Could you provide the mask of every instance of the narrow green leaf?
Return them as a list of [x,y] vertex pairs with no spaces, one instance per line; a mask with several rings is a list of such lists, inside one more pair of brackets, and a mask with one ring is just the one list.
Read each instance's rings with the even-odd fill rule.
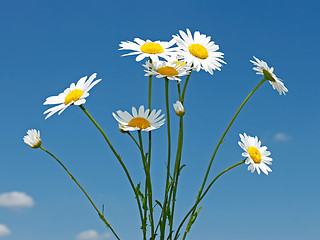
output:
[[154,201],[161,207],[161,210],[163,208],[161,203],[157,200]]

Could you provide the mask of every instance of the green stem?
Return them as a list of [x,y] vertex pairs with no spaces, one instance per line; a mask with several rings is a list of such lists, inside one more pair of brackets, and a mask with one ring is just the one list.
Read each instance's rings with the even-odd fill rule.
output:
[[78,106],[80,107],[87,116],[93,123],[104,137],[108,145],[114,154],[125,172],[125,173],[134,192],[135,196],[138,206],[140,216],[141,220],[141,223],[143,223],[143,219],[142,210],[138,194],[134,184],[128,170],[127,169],[121,158],[112,145],[108,138],[104,132],[101,128],[93,118],[83,106],[83,105]]
[[[151,158],[152,140],[152,134],[150,130],[148,133],[148,140],[149,138],[148,147],[148,154],[147,161],[148,171],[150,175],[151,163]],[[152,75],[150,75],[149,78],[149,83],[148,100],[148,108],[150,111],[151,114],[151,105],[152,87]],[[155,236],[155,232],[152,231],[151,240],[153,240],[156,235]],[[151,227],[154,228],[153,216],[153,212],[152,213],[152,223]],[[150,62],[152,62],[151,58],[150,57]],[[150,184],[151,182],[151,176],[150,178]],[[151,204],[152,204],[152,198],[151,200]],[[153,206],[149,206],[151,207]],[[153,207],[152,210],[153,211]]]
[[[150,75],[149,78],[149,84],[148,99],[148,107],[150,110],[151,112],[151,99],[152,85],[152,75]],[[150,60],[151,62],[151,59]]]
[[[165,226],[166,222],[167,214],[167,205],[169,206],[169,204],[167,204],[168,197],[169,187],[170,172],[171,158],[171,139],[170,124],[170,120],[169,101],[169,81],[166,77],[165,79],[165,92],[166,106],[167,124],[168,144],[168,152],[167,171],[166,179],[165,192],[165,197],[163,205],[163,210],[162,208],[163,214],[163,218],[162,222],[163,226]],[[164,239],[165,231],[165,227],[163,227],[161,230],[160,235],[160,240],[162,240]]]
[[206,189],[202,195],[201,194],[200,201],[201,201],[210,189],[211,187],[214,183],[219,177],[233,168],[238,166],[244,163],[245,163],[245,162],[247,158],[246,159],[239,162],[226,169],[216,176],[211,182]]
[[83,188],[75,178],[69,171],[61,161],[55,156],[50,152],[41,146],[40,147],[40,148],[56,160],[63,168],[68,174],[71,178],[77,185],[85,195],[98,214],[101,219],[105,224],[112,232],[117,239],[120,240],[120,239],[113,229],[110,224],[105,218],[104,216],[99,210],[86,192]]
[[[198,194],[197,198],[198,200],[201,195],[205,185],[215,156],[221,144],[224,140],[224,138],[230,128],[238,115],[243,107],[250,98],[255,92],[266,80],[265,77],[251,92],[246,98],[240,106],[235,114],[224,132],[221,137],[215,149],[210,161],[201,187]],[[197,204],[194,210],[193,209],[193,215],[197,206]],[[191,221],[191,217],[190,216],[189,222]]]
[[[141,135],[141,131],[138,131],[140,145],[140,150],[143,164],[143,168],[145,173],[145,184],[144,199],[144,203],[143,207],[144,211],[144,219],[145,229],[146,231],[147,223],[148,205],[148,201],[149,197],[148,192],[148,184],[147,169],[147,164],[145,160],[144,152],[143,147]],[[145,231],[144,239],[146,240],[146,233]]]
[[184,98],[187,86],[192,72],[192,69],[186,79],[186,81],[184,85],[181,99],[182,105],[184,102]]
[[127,133],[135,143],[140,150],[140,146],[136,140],[128,130]]
[[150,214],[151,235],[151,239],[154,238],[155,233],[154,230],[153,210],[152,190],[152,186],[150,173],[150,169],[148,168],[148,164],[146,156],[144,155],[143,144],[141,133],[141,130],[139,130],[138,133],[139,137],[140,149],[142,159],[146,177],[146,189],[147,193],[145,193],[145,198],[148,194],[148,199]]
[[[174,173],[173,178],[173,191],[172,204],[172,208],[170,226],[170,233],[172,233],[173,223],[175,207],[176,197],[177,189],[178,185],[178,181],[180,174],[181,157],[182,153],[183,137],[183,117],[180,117],[179,129],[178,144],[176,156]],[[170,235],[170,239],[172,239],[172,235]]]
[[[243,160],[239,162],[226,169],[219,174],[213,179],[204,192],[197,201],[192,207],[186,215],[180,224],[178,228],[174,239],[177,240],[179,235],[179,232],[184,223],[190,214],[194,212],[197,207],[197,206],[200,202],[205,196],[217,179],[225,173],[238,166],[246,162]],[[186,232],[183,238],[184,240],[185,238]]]
[[177,85],[178,91],[179,101],[181,101],[182,100],[181,91],[180,83],[181,82],[177,81]]

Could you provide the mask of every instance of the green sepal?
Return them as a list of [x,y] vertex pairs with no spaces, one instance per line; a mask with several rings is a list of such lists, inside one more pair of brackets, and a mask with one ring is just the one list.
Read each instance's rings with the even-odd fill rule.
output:
[[263,70],[263,74],[265,78],[266,79],[273,82],[276,82],[274,78],[270,72],[264,69]]
[[202,207],[202,205],[191,217],[187,227],[185,231],[187,233],[190,231],[191,227],[195,221],[197,217],[197,216],[200,211]]

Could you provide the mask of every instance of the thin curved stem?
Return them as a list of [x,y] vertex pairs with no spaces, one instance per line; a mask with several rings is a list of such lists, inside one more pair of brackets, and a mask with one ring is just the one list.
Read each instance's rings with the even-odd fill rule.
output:
[[216,176],[211,182],[203,193],[200,198],[200,202],[201,201],[210,189],[211,187],[214,183],[219,177],[233,168],[238,166],[244,163],[245,163],[245,162],[247,158],[237,163],[226,169]]
[[[174,239],[177,240],[179,235],[179,232],[184,223],[190,214],[194,212],[197,206],[200,202],[205,196],[217,179],[225,173],[238,166],[246,162],[243,160],[239,162],[226,169],[219,174],[213,179],[204,192],[200,197],[198,200],[192,207],[186,215],[180,224],[178,228]],[[184,238],[182,239],[185,239],[185,235]]]
[[181,102],[184,103],[184,98],[187,86],[192,72],[192,69],[186,79],[186,81],[184,85],[182,94],[181,98]]
[[135,196],[138,206],[138,208],[141,220],[141,223],[143,223],[143,219],[142,210],[138,194],[134,184],[128,170],[127,169],[121,158],[114,148],[113,146],[104,132],[101,128],[93,118],[83,106],[83,105],[78,106],[80,107],[87,116],[97,128],[103,136],[105,139],[108,145],[116,157],[123,169],[125,173],[134,192]]
[[136,139],[135,139],[129,131],[127,131],[127,133],[135,143],[138,148],[140,149],[140,146]]
[[85,195],[98,214],[101,219],[105,224],[112,232],[117,239],[120,240],[120,239],[113,229],[110,224],[105,218],[104,216],[99,210],[86,192],[80,184],[70,172],[60,160],[50,152],[41,146],[40,147],[41,149],[55,159],[63,168],[68,174],[71,178],[77,185]]

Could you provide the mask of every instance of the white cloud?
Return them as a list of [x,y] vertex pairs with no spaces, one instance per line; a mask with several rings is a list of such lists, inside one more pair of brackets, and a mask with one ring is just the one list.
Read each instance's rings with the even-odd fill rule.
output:
[[107,233],[100,235],[97,231],[93,230],[89,230],[82,232],[77,235],[76,238],[78,240],[96,240],[111,239],[111,237],[112,237],[110,233]]
[[105,233],[104,235],[103,233],[103,238],[107,239],[111,239],[112,237],[111,233]]
[[0,224],[0,238],[11,234],[11,231],[4,225]]
[[32,207],[34,204],[34,202],[32,198],[25,193],[24,192],[20,192],[12,191],[14,192],[4,193],[0,194],[0,206],[7,207],[19,208],[20,207]]
[[291,136],[288,135],[284,133],[278,132],[280,133],[275,134],[274,138],[278,141],[282,141],[285,142],[291,140]]

